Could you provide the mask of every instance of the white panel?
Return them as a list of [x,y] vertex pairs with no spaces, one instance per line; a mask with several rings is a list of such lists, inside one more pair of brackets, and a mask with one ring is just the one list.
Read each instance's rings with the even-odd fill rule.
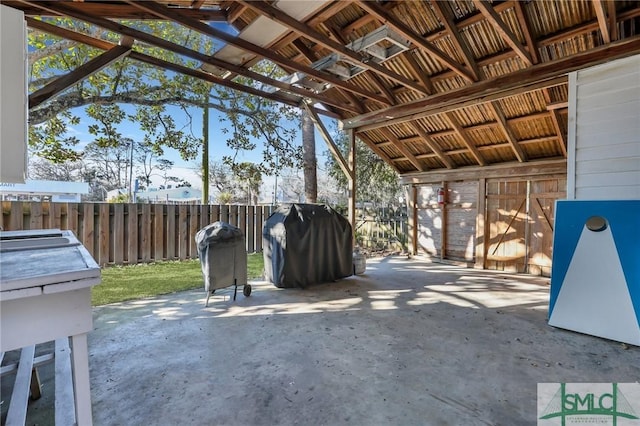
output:
[[0,4],[0,148],[0,182],[23,183],[26,175],[26,165],[27,151],[26,147],[27,103],[26,74],[26,34],[23,12]]
[[568,193],[568,198],[585,199],[632,199],[637,197],[640,190],[640,54],[636,56],[615,61],[580,71],[570,76],[568,170]]

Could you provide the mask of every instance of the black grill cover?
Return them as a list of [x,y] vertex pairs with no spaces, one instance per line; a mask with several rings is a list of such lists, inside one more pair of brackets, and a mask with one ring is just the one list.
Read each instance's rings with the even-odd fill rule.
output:
[[328,206],[315,204],[288,204],[280,207],[266,220],[263,229],[263,249],[265,273],[265,279],[280,288],[305,287],[313,284],[334,281],[353,274],[352,244],[352,229],[347,219]]

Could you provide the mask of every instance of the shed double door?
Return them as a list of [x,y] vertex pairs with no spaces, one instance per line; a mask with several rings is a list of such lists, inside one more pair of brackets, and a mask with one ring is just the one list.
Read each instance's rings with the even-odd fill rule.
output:
[[487,180],[486,189],[486,213],[485,236],[487,242],[484,246],[485,254],[485,268],[490,269],[550,276],[551,271],[555,200],[566,198],[566,176],[548,179],[514,180]]

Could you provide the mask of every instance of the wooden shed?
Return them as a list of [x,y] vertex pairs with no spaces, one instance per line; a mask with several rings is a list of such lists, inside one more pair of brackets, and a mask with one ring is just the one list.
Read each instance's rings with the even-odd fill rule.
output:
[[[229,1],[212,0],[130,1],[0,1],[23,12],[29,27],[104,49],[104,63],[125,56],[296,106],[308,105],[309,113],[333,116],[399,173],[409,195],[411,251],[486,268],[548,275],[550,271],[555,200],[592,190],[602,167],[627,167],[625,175],[610,175],[612,183],[637,189],[620,194],[624,197],[637,197],[638,131],[638,54],[640,50],[640,2],[632,0],[518,1],[457,0],[443,1],[333,1],[329,0]],[[120,19],[166,19],[225,42],[226,46],[209,58],[116,21]],[[41,19],[45,16],[70,16],[119,34],[128,42],[118,46],[71,31]],[[576,120],[575,112],[601,102],[620,100],[622,95],[635,106],[621,123],[593,111],[593,119]],[[186,68],[136,52],[135,42],[157,46],[201,62],[197,68]],[[54,82],[30,96],[30,108],[35,108],[89,73],[83,69],[66,76],[65,84]],[[258,75],[249,69],[258,59],[267,59],[284,68],[289,77],[278,80]],[[598,66],[618,60],[625,65],[616,77],[598,79]],[[240,32],[234,37],[207,24],[214,21],[230,23]],[[242,75],[272,87],[268,90],[244,86],[234,79]],[[575,134],[599,134],[586,145],[576,150]],[[354,185],[353,164],[357,159],[339,159]],[[584,89],[603,92],[601,99],[575,92],[580,83]],[[614,138],[629,136],[626,146],[612,144]],[[615,161],[599,161],[608,152]],[[588,89],[589,80],[598,80]]]

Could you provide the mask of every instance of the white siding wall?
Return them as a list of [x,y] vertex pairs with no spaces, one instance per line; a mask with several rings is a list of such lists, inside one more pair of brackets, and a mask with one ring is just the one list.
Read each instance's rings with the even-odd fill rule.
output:
[[0,182],[24,183],[26,168],[26,125],[27,121],[26,56],[26,33],[23,12],[0,4],[0,140]]
[[570,80],[570,115],[568,157],[568,199],[640,199],[640,54],[633,57],[623,59],[572,73]]

